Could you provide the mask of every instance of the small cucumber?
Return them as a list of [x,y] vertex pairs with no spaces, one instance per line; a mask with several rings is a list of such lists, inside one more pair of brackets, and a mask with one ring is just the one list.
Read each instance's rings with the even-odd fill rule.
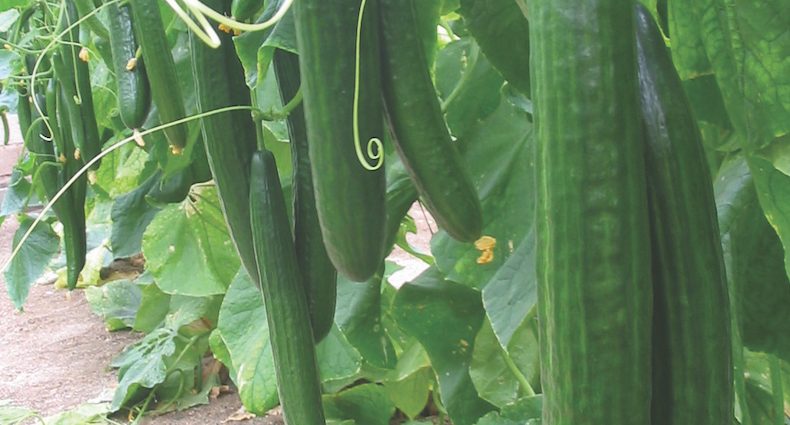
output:
[[[130,0],[133,14],[133,22],[137,39],[140,45],[149,81],[152,99],[156,105],[162,125],[168,123],[182,119],[186,116],[185,108],[173,57],[168,42],[159,8],[159,0]],[[179,154],[186,145],[188,131],[185,123],[165,128],[164,132],[171,146],[174,153]]]
[[136,60],[137,43],[135,37],[132,21],[133,17],[130,5],[119,6],[113,2],[107,5],[110,29],[110,44],[112,55],[112,67],[116,77],[118,102],[120,117],[127,127],[133,129],[139,128],[145,120],[150,106],[150,89],[143,61]]

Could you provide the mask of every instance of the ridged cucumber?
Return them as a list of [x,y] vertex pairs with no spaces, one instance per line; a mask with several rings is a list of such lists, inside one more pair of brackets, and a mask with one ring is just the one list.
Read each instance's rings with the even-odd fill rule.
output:
[[[168,42],[159,8],[159,0],[129,0],[132,8],[135,33],[142,52],[150,87],[152,99],[156,105],[162,125],[168,123],[182,119],[186,116],[185,108],[173,57]],[[164,132],[171,146],[174,153],[180,153],[187,143],[187,128],[185,123],[166,128]]]
[[466,242],[473,242],[482,235],[483,222],[480,201],[463,161],[449,134],[427,64],[422,41],[418,30],[413,0],[380,0],[380,16],[382,52],[382,82],[386,113],[392,131],[394,144],[424,203],[440,227],[455,239]]
[[274,157],[269,151],[255,153],[252,158],[250,181],[252,185],[249,202],[253,240],[267,317],[277,380],[279,397],[286,423],[296,425],[325,425],[322,406],[319,376],[307,302],[302,283],[283,194]]
[[[327,254],[322,240],[321,229],[316,209],[308,141],[303,106],[298,106],[290,112],[287,122],[288,126],[293,167],[292,191],[293,197],[294,244],[307,296],[314,336],[317,342],[323,339],[329,332],[334,323],[337,273]],[[297,54],[277,49],[274,54],[273,62],[282,101],[286,103],[295,97],[300,88],[299,61]]]
[[353,281],[365,281],[375,273],[384,255],[385,209],[385,179],[383,167],[373,171],[366,169],[358,158],[354,138],[354,101],[356,54],[360,54],[359,119],[360,150],[366,152],[369,139],[383,137],[382,110],[379,57],[377,0],[368,0],[362,27],[360,52],[356,52],[356,29],[362,0],[300,0],[294,3],[295,21],[308,138],[321,143],[310,143],[309,154],[312,168],[317,209],[327,253],[338,271]]
[[137,46],[133,27],[131,6],[127,5],[119,6],[115,3],[108,3],[108,13],[110,32],[110,44],[112,55],[112,63],[117,83],[117,94],[120,117],[127,127],[133,129],[139,128],[145,120],[150,106],[150,88],[142,61],[135,61]]
[[636,25],[639,77],[646,136],[645,158],[651,223],[654,285],[652,425],[698,425],[729,424],[733,416],[733,390],[729,303],[713,188],[700,133],[680,79],[676,72],[662,36],[650,13],[639,3],[636,10]]
[[[230,234],[239,252],[243,265],[254,281],[258,280],[251,233],[248,203],[250,186],[249,182],[250,158],[257,148],[255,125],[248,111],[234,111],[201,118],[202,133],[209,164],[215,181]],[[251,105],[249,89],[246,84],[244,71],[235,51],[231,37],[223,32],[221,36],[222,44],[218,49],[210,48],[194,35],[190,34],[191,43],[192,65],[196,83],[198,112],[203,112],[230,106]],[[216,11],[227,12],[227,2],[212,0],[203,2]]]
[[536,214],[538,298],[543,396],[543,424],[555,425],[650,424],[652,281],[648,218],[634,38],[633,1],[613,0],[529,0],[532,83],[536,130]]

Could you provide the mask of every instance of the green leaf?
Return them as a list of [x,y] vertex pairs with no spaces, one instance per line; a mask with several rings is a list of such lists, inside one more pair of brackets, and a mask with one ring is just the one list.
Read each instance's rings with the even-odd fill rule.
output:
[[[245,70],[247,84],[254,89],[258,87],[264,78],[260,76],[266,76],[274,54],[274,49],[278,48],[296,53],[296,43],[295,28],[293,18],[293,12],[289,10],[272,29],[266,31],[248,32],[234,38],[235,48]],[[258,18],[257,22],[262,22],[271,18],[282,6],[283,0],[269,1],[263,14]]]
[[0,205],[0,216],[6,216],[22,212],[28,200],[32,193],[32,186],[29,181],[25,179],[24,174],[21,170],[14,168],[11,175],[7,189],[2,199],[2,205]]
[[501,412],[492,412],[483,417],[476,425],[536,425],[540,424],[542,412],[542,395],[528,397],[522,398],[502,408]]
[[8,400],[0,400],[0,423],[11,425],[18,425],[29,419],[36,417],[37,413],[31,409],[14,405]]
[[535,268],[535,243],[534,232],[530,232],[504,264],[499,269],[482,291],[483,301],[487,314],[498,340],[503,347],[507,347],[513,334],[523,322],[529,312],[537,304],[537,278]]
[[435,267],[431,267],[412,282],[404,286],[398,291],[393,304],[392,313],[398,324],[404,331],[418,339],[427,352],[436,373],[442,401],[455,425],[470,425],[493,407],[478,396],[469,374],[469,369],[472,359],[474,338],[484,319],[484,312],[479,292],[445,279]]
[[152,274],[161,290],[166,293],[194,296],[202,296],[223,294],[233,278],[240,264],[236,250],[231,242],[214,187],[202,187],[192,192],[196,200],[187,199],[184,203],[164,208],[148,226],[143,237],[143,252],[146,258],[148,269]]
[[420,369],[400,380],[388,381],[384,382],[384,387],[395,407],[411,419],[417,417],[425,408],[429,400],[431,387],[433,380],[431,369],[427,366]]
[[464,18],[470,33],[475,37],[482,51],[491,63],[501,72],[504,77],[520,91],[529,97],[530,91],[529,55],[529,27],[528,22],[517,2],[513,0],[462,0],[459,12]]
[[344,381],[350,378],[357,376],[361,370],[362,362],[362,358],[359,353],[350,343],[336,325],[331,329],[329,334],[316,347],[316,353],[321,379],[325,383],[331,383],[335,381]]
[[351,344],[363,357],[365,361],[376,367],[388,369],[394,367],[397,359],[392,343],[385,333],[381,320],[381,291],[382,275],[378,273],[366,282],[361,283],[353,282],[339,275],[337,285],[337,304],[335,316],[335,322]]
[[119,369],[119,384],[115,392],[111,406],[111,411],[116,411],[137,395],[137,390],[141,388],[151,388],[165,381],[167,368],[165,359],[175,353],[176,347],[175,339],[178,333],[166,328],[159,328],[146,336],[140,341],[127,348],[112,361],[111,366]]
[[[515,401],[527,390],[520,388],[520,379],[525,380],[524,376],[527,372],[527,364],[517,365],[513,360],[508,352],[501,347],[489,322],[485,321],[475,340],[474,350],[470,370],[470,375],[480,397],[499,407]],[[525,350],[529,347],[519,347],[517,348]],[[537,348],[534,344],[531,348],[535,350]],[[524,327],[528,326],[525,321]]]
[[61,412],[45,418],[44,421],[45,425],[108,425],[113,423],[107,417],[110,412],[109,407],[109,403],[89,403],[79,405],[64,412]]
[[531,159],[532,127],[525,115],[506,101],[500,101],[499,108],[485,120],[478,121],[466,140],[465,158],[482,202],[484,222],[484,234],[494,237],[497,241],[492,262],[484,265],[476,263],[480,253],[472,244],[455,241],[444,232],[439,232],[431,241],[432,251],[439,269],[451,280],[479,289],[490,281],[515,250],[517,244],[524,239],[532,225],[534,206],[534,196],[529,189],[533,180],[533,167]]
[[[790,301],[790,285],[785,268],[785,253],[775,231],[766,219],[760,206],[754,184],[759,185],[761,167],[775,171],[768,161],[751,159],[749,168],[742,157],[724,164],[716,181],[715,190],[728,277],[732,281],[731,297],[735,302],[744,345],[750,349],[773,353],[790,361],[790,310],[786,309]],[[748,168],[756,170],[753,181]],[[770,197],[781,202],[786,202],[780,197]],[[785,178],[783,174],[779,173],[773,177]],[[772,218],[771,210],[766,209],[767,215]]]
[[133,325],[134,330],[147,333],[151,332],[163,323],[169,311],[171,296],[161,291],[157,285],[153,283],[149,283],[144,286],[141,291],[141,298],[139,307],[137,311]]
[[788,42],[790,18],[783,10],[787,8],[782,0],[756,2],[724,0],[684,1],[670,1],[672,25],[673,48],[677,50],[676,61],[684,79],[713,72],[720,86],[729,115],[745,146],[751,149],[767,145],[775,138],[790,133],[790,92],[786,89],[790,84],[790,42]]
[[[276,405],[278,398],[274,365],[265,309],[260,292],[243,269],[239,269],[224,298],[217,323],[217,329],[227,352],[230,363],[226,363],[228,359],[220,359],[228,366],[232,373],[231,377],[239,389],[240,398],[247,411],[261,415]],[[211,346],[218,346],[218,341]]]
[[86,298],[93,312],[104,319],[107,330],[114,331],[127,328],[131,328],[134,324],[137,311],[141,304],[142,292],[139,286],[128,280],[120,280],[111,282],[99,287],[93,286],[86,288],[85,293]]
[[148,158],[148,153],[132,144],[123,147],[103,158],[100,166],[96,173],[96,185],[112,197],[116,197],[123,194],[131,191],[137,187],[140,180],[141,174],[145,169]]
[[327,418],[339,420],[352,419],[358,424],[373,425],[388,425],[395,411],[395,407],[382,386],[374,384],[363,384],[333,395],[324,396],[323,403]]
[[[29,237],[22,246],[17,255],[10,263],[4,275],[8,295],[16,308],[21,309],[29,293],[30,286],[44,273],[50,261],[58,251],[60,242],[58,237],[47,222],[42,221],[34,228]],[[14,247],[18,246],[21,239],[31,226],[34,219],[25,215],[19,216],[20,224],[14,236]]]
[[[17,0],[16,2],[12,0],[5,0],[4,3],[4,11],[0,13],[0,33],[4,33],[8,31],[13,25],[16,21],[19,16],[19,11],[13,8],[23,4],[26,2],[23,0]],[[12,4],[7,4],[10,2]]]
[[111,250],[116,258],[127,257],[137,254],[142,250],[142,240],[145,230],[160,210],[145,201],[145,196],[148,192],[159,180],[155,174],[146,180],[133,191],[117,197],[113,204],[111,215],[112,219]]
[[[790,177],[778,170],[768,161],[761,157],[753,156],[748,159],[750,169],[754,178],[758,196],[766,216],[785,246],[790,248]],[[790,250],[785,250],[785,266],[788,274],[790,274]]]

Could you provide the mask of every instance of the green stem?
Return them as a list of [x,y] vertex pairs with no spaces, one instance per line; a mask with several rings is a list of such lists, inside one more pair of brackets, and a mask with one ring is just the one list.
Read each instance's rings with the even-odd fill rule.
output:
[[770,370],[773,402],[775,425],[785,425],[784,398],[782,380],[782,373],[780,360],[774,355],[769,355]]
[[301,103],[303,99],[302,89],[301,85],[297,92],[291,100],[279,110],[272,110],[265,112],[261,114],[261,118],[266,121],[278,121],[287,119],[292,111],[298,107]]
[[514,362],[510,356],[505,349],[501,349],[500,354],[502,358],[505,362],[508,368],[513,374],[516,378],[522,390],[522,393],[526,396],[533,396],[536,394],[533,388],[529,383],[527,379]]
[[528,17],[528,9],[525,0],[515,0],[515,1],[520,9],[521,9],[522,13],[525,17]]
[[452,91],[444,100],[441,105],[442,112],[446,113],[449,106],[461,93],[471,79],[473,71],[476,66],[479,56],[479,46],[475,43],[471,44],[471,45],[466,68],[459,81]]

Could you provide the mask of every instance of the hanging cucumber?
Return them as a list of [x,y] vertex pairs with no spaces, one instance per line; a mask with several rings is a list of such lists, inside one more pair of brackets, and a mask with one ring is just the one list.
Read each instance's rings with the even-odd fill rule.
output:
[[[181,91],[173,57],[169,46],[159,8],[159,0],[130,0],[135,34],[140,45],[150,87],[152,99],[157,107],[161,123],[165,124],[185,118],[186,114]],[[187,127],[184,123],[165,128],[164,132],[171,146],[173,153],[180,154],[187,142]]]
[[646,133],[645,153],[652,236],[654,297],[653,336],[653,372],[652,425],[700,425],[729,424],[734,416],[729,302],[711,178],[699,130],[693,113],[662,36],[650,13],[641,4],[637,4],[636,15],[637,46],[642,112]]
[[286,423],[294,425],[325,425],[321,400],[320,381],[316,360],[314,340],[311,328],[309,310],[302,283],[284,198],[274,157],[269,151],[255,153],[252,158],[251,173],[250,207],[251,225],[260,280],[266,311],[280,401]]
[[[383,150],[371,140],[382,138],[382,104],[379,80],[378,21],[377,0],[368,0],[363,18],[360,39],[360,51],[356,49],[356,32],[361,0],[298,0],[294,5],[297,44],[300,54],[300,67],[308,138],[321,143],[310,143],[309,152],[313,175],[316,206],[327,253],[338,271],[354,281],[365,281],[375,273],[384,255],[385,200],[384,196],[385,186],[384,170],[377,161],[383,159]],[[355,142],[355,81],[358,85],[358,136]],[[357,53],[359,57],[359,80],[355,78]]]
[[392,131],[394,144],[416,187],[424,204],[431,213],[439,226],[455,239],[466,242],[473,242],[482,235],[482,211],[478,195],[447,128],[426,61],[423,45],[417,26],[413,0],[380,0],[382,56],[382,83],[387,117]]
[[88,16],[83,22],[87,28],[101,38],[106,39],[113,33],[107,29],[96,14],[87,16],[95,10],[95,6],[92,0],[68,0],[74,2],[76,9],[79,13],[80,18]]
[[130,5],[119,6],[113,2],[107,5],[110,30],[110,44],[112,55],[112,67],[116,77],[119,112],[122,120],[127,127],[133,129],[139,128],[145,120],[150,106],[150,89],[145,69],[142,62],[136,59],[137,45],[132,22],[133,17]]
[[[329,332],[334,322],[337,273],[328,256],[322,240],[320,225],[316,209],[308,141],[303,108],[299,106],[290,112],[287,122],[288,126],[293,166],[292,190],[293,194],[294,238],[296,252],[307,296],[314,336],[317,342],[323,339]],[[286,103],[297,95],[300,87],[299,68],[299,60],[296,54],[277,49],[274,54],[273,62],[282,101]]]
[[[248,203],[250,186],[249,181],[250,158],[256,150],[256,132],[254,123],[248,111],[234,111],[207,117],[201,119],[202,133],[209,164],[216,184],[229,230],[245,268],[252,278],[257,281],[257,270],[251,235]],[[235,51],[231,37],[226,34],[221,34],[222,45],[217,49],[212,49],[190,32],[191,60],[195,77],[198,112],[209,111],[229,106],[250,105],[250,93],[246,84],[244,71]],[[228,11],[226,2],[213,0],[204,2],[207,6],[222,12]]]
[[652,283],[648,217],[642,137],[640,122],[633,16],[634,1],[612,0],[529,0],[532,86],[536,129],[536,214],[538,298],[543,396],[543,424],[558,425],[650,424]]

